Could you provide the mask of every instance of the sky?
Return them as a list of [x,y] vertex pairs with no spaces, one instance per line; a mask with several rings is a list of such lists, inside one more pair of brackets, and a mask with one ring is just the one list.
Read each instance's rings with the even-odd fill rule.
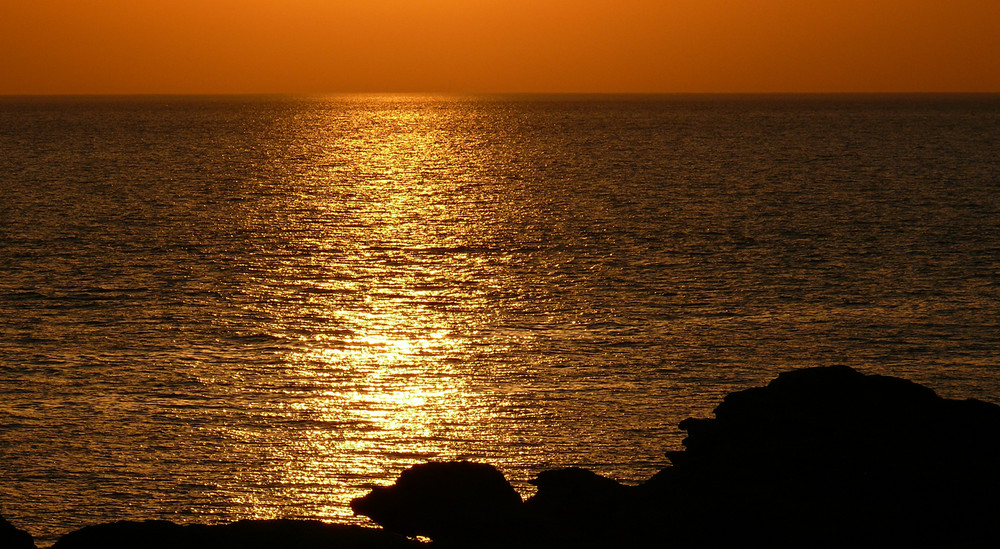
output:
[[3,0],[0,4],[0,94],[47,94],[449,92],[741,93],[748,92],[1000,92],[1000,0],[250,0]]

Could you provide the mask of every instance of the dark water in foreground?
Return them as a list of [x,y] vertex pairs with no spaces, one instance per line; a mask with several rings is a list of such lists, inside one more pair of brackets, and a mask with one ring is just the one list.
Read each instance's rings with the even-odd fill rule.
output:
[[837,364],[914,379],[947,396],[1000,401],[1000,96],[673,97],[496,97],[344,96],[311,98],[0,98],[0,503],[5,516],[47,542],[72,528],[122,518],[206,522],[277,516],[352,521],[347,501],[424,460],[464,458],[493,462],[527,495],[527,480],[542,469],[578,464],[632,483],[653,474],[683,435],[674,427],[683,417],[708,414],[725,392],[762,383],[788,368]]

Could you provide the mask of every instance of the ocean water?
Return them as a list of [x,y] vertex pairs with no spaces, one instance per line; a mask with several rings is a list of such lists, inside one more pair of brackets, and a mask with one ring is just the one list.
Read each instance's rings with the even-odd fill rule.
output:
[[1000,96],[372,96],[312,97],[101,97],[0,99],[0,512],[45,543],[81,526],[121,519],[163,518],[180,522],[223,522],[244,518],[295,517],[359,523],[347,503],[413,464],[429,460],[470,459],[494,463],[526,497],[529,479],[545,468],[579,465],[634,484],[668,464],[663,452],[680,447],[679,420],[706,415],[730,391],[761,384],[790,368],[840,364],[919,381],[950,397],[1000,401]]

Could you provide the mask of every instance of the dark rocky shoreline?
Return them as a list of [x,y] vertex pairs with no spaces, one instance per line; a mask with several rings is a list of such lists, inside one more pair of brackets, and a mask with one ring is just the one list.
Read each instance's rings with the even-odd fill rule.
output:
[[[420,547],[414,536],[428,537],[434,547],[714,547],[723,545],[789,547],[999,547],[1000,538],[1000,406],[975,400],[945,400],[927,388],[899,378],[862,374],[845,366],[786,371],[768,385],[728,394],[710,419],[687,419],[679,425],[688,433],[683,450],[668,452],[672,464],[638,486],[627,486],[584,469],[570,468],[541,472],[533,482],[539,491],[524,502],[499,471],[489,465],[465,462],[427,463],[405,470],[391,487],[379,487],[351,503],[356,513],[372,518],[382,529],[289,520],[243,521],[226,525],[179,525],[165,521],[117,522],[83,528],[59,538],[54,548],[333,548]],[[0,518],[0,549],[34,548],[31,537]]]

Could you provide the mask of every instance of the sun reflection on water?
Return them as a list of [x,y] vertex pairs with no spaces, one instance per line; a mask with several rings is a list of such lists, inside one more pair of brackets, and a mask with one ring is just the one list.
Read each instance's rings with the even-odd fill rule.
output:
[[[348,502],[375,484],[388,484],[408,465],[429,459],[467,458],[496,464],[525,496],[534,491],[528,480],[541,470],[577,465],[626,482],[641,482],[667,463],[663,452],[680,448],[684,417],[705,417],[726,393],[766,382],[785,369],[842,364],[925,383],[952,398],[999,399],[997,312],[995,149],[983,145],[994,109],[979,98],[924,101],[846,101],[592,97],[356,97],[293,98],[146,98],[16,101],[4,108],[9,184],[17,199],[0,229],[0,333],[1,463],[0,498],[11,502],[12,522],[39,535],[44,546],[69,530],[118,518],[224,523],[251,516],[351,520]],[[831,144],[850,145],[850,154],[829,154]]]
[[[308,189],[298,210],[308,212],[301,227],[292,227],[312,242],[314,274],[303,278],[301,272],[274,275],[299,277],[304,294],[281,313],[288,334],[305,318],[312,322],[295,351],[283,358],[294,371],[300,387],[282,397],[277,414],[291,426],[274,435],[282,437],[273,457],[275,490],[289,501],[301,501],[311,517],[351,521],[346,502],[367,492],[373,480],[392,476],[411,464],[433,459],[465,458],[491,420],[493,403],[478,392],[458,358],[470,353],[470,334],[476,332],[480,313],[489,309],[466,254],[452,251],[466,244],[463,233],[485,230],[465,208],[468,198],[459,193],[465,172],[452,152],[454,136],[444,130],[447,121],[432,109],[412,109],[404,100],[384,99],[381,108],[357,109],[346,125],[355,129],[347,137],[320,123],[315,129],[321,161],[297,183]],[[243,502],[255,516],[273,516],[269,502]]]

